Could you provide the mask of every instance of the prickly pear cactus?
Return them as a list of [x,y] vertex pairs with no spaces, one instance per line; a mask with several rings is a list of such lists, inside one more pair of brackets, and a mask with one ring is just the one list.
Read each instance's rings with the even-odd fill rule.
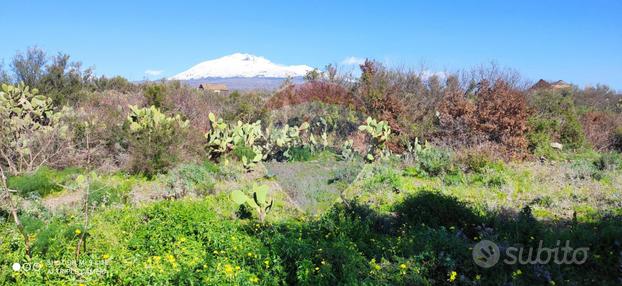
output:
[[270,211],[273,205],[274,199],[268,199],[268,192],[269,190],[267,185],[258,185],[254,184],[251,189],[252,197],[250,197],[241,190],[234,190],[231,194],[231,198],[236,204],[241,205],[245,204],[252,208],[257,212],[260,222],[264,223],[266,214]]
[[209,113],[209,117],[211,128],[209,132],[205,134],[205,138],[207,139],[206,150],[209,158],[217,158],[229,151],[232,145],[233,139],[231,133],[227,124],[221,118],[217,118],[213,113]]
[[359,126],[359,130],[364,132],[370,135],[371,139],[370,146],[366,158],[369,162],[384,158],[390,154],[389,150],[386,147],[386,142],[388,141],[391,134],[391,129],[386,121],[378,121],[370,117],[368,117],[364,125]]
[[[48,149],[62,147],[56,139],[65,139],[68,135],[68,125],[64,121],[71,113],[71,108],[65,108],[58,112],[53,111],[52,101],[49,97],[38,94],[38,89],[32,89],[22,83],[15,86],[3,84],[0,89],[0,148],[5,151],[0,163],[8,167],[9,171],[14,174],[31,171],[42,162],[48,161],[53,154],[59,154]],[[38,156],[30,156],[36,152]]]

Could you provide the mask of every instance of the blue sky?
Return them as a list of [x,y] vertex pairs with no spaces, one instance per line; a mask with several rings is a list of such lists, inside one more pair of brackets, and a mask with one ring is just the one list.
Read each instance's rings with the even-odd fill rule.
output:
[[7,69],[9,59],[18,51],[37,44],[51,54],[61,51],[88,66],[94,66],[97,74],[125,76],[133,80],[144,79],[146,70],[161,71],[158,77],[174,75],[202,61],[238,52],[244,52],[262,56],[281,64],[305,64],[321,68],[329,63],[342,63],[347,57],[373,58],[392,66],[419,68],[422,64],[434,71],[452,71],[494,61],[502,66],[515,68],[532,81],[541,78],[553,80],[561,79],[581,85],[603,83],[622,90],[622,1],[355,1],[56,1],[1,0],[0,5],[0,27],[3,36],[0,53]]

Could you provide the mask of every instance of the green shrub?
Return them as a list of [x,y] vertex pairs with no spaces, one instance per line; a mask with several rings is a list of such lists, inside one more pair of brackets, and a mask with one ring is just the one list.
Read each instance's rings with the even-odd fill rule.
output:
[[96,180],[90,184],[89,200],[89,204],[99,206],[106,206],[114,204],[123,203],[127,202],[129,194],[131,190],[131,184],[124,182],[120,184],[109,184],[108,182],[101,180]]
[[594,179],[598,180],[602,179],[603,175],[602,171],[598,169],[598,164],[591,160],[583,159],[577,159],[571,162],[571,169],[574,171],[570,175],[570,179],[576,179],[583,180]]
[[151,84],[146,86],[144,92],[144,96],[147,101],[147,105],[151,106],[155,106],[157,108],[163,108],[165,104],[166,96],[166,86],[163,84]]
[[479,183],[485,186],[492,188],[499,188],[503,186],[507,182],[506,177],[502,169],[492,168],[486,168],[481,172],[476,174],[471,178],[470,183]]
[[593,163],[598,170],[601,171],[611,171],[618,170],[622,169],[622,156],[618,153],[612,152],[608,152],[610,153],[604,153],[600,154],[599,158],[594,161]]
[[543,157],[556,160],[560,157],[558,150],[554,149],[550,146],[557,136],[559,128],[559,122],[555,120],[538,117],[531,117],[528,122],[530,128],[527,134],[528,148],[530,152],[538,157]]
[[240,161],[245,157],[246,158],[255,158],[256,155],[252,148],[244,145],[236,145],[232,150],[234,157]]
[[139,173],[151,177],[157,174],[165,171],[176,162],[184,142],[184,134],[189,124],[187,120],[182,120],[180,116],[170,117],[164,114],[157,108],[153,106],[146,108],[139,108],[135,106],[131,106],[131,111],[127,118],[126,123],[127,136],[131,158],[131,170],[135,173]]
[[565,117],[563,122],[560,127],[560,140],[562,144],[566,147],[572,149],[576,149],[584,146],[586,141],[585,135],[581,124],[574,113],[570,112],[565,112]]
[[8,178],[8,184],[9,188],[19,191],[21,196],[26,196],[32,193],[36,193],[40,196],[44,196],[48,194],[62,190],[62,187],[55,183],[51,177],[51,171],[46,168],[41,168],[34,173]]
[[458,157],[457,161],[463,166],[463,169],[469,172],[480,173],[487,171],[487,169],[503,169],[503,161],[496,159],[492,155],[489,150],[467,150],[456,156]]
[[450,172],[454,167],[449,154],[449,151],[437,148],[431,147],[426,147],[417,153],[417,165],[421,175],[428,176],[438,176]]
[[18,190],[22,196],[27,196],[31,194],[36,194],[42,197],[52,193],[60,191],[63,189],[60,185],[66,181],[71,179],[71,175],[78,173],[78,169],[69,168],[61,171],[56,170],[45,167],[42,167],[33,173],[21,175],[19,176],[9,177],[7,182],[10,189]]
[[189,194],[195,194],[193,195],[203,196],[213,192],[215,183],[214,174],[219,171],[218,167],[210,163],[206,163],[202,165],[192,164],[183,164],[173,169],[166,175],[164,180],[171,194],[177,197],[182,197]]
[[291,161],[303,162],[308,161],[312,159],[314,155],[312,151],[309,147],[294,147],[289,150],[290,159],[289,157],[290,162]]
[[386,166],[384,165],[374,165],[372,172],[372,176],[364,181],[363,188],[368,192],[378,192],[383,190],[394,191],[401,189],[401,182],[400,173],[390,166]]

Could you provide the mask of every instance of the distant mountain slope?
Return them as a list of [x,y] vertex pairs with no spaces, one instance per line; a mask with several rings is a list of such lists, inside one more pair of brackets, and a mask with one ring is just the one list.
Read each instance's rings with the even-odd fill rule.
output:
[[304,65],[298,65],[286,66],[273,63],[265,58],[243,53],[237,53],[212,60],[209,60],[198,64],[183,72],[169,78],[171,80],[196,80],[206,78],[274,78],[301,77],[314,68]]
[[[214,77],[208,77],[208,78],[185,80],[184,83],[194,87],[198,87],[200,83],[225,84],[229,90],[265,90],[270,91],[279,88],[286,79],[287,78],[261,77],[232,77],[228,78]],[[291,81],[295,84],[301,83],[304,81],[302,77],[293,77]]]

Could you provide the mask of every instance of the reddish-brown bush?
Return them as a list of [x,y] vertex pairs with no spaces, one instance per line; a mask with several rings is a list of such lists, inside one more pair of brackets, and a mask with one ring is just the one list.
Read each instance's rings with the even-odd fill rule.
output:
[[489,141],[501,144],[512,150],[520,152],[524,151],[527,146],[527,141],[525,135],[528,130],[527,119],[529,115],[525,94],[512,89],[505,81],[498,80],[492,85],[486,81],[482,82],[480,87],[476,93],[477,101],[477,129],[486,134]]
[[166,110],[173,114],[179,114],[189,120],[193,129],[197,130],[200,133],[206,133],[209,129],[209,121],[208,116],[210,112],[216,112],[215,107],[211,103],[207,95],[200,91],[187,87],[178,87],[176,88],[169,88],[165,103]]
[[446,142],[455,147],[470,147],[486,142],[494,143],[503,146],[510,157],[523,157],[527,146],[526,134],[528,130],[527,119],[529,114],[526,99],[523,93],[511,88],[508,84],[501,80],[496,80],[493,85],[487,81],[480,82],[474,94],[474,100],[470,100],[467,96],[458,89],[449,90],[439,106],[439,121],[441,128],[442,141]]
[[277,92],[274,96],[270,98],[266,104],[266,107],[272,110],[291,105],[295,105],[310,102],[323,102],[329,104],[334,104],[346,106],[350,106],[355,109],[359,109],[360,105],[346,88],[338,84],[329,82],[315,80],[299,85],[290,85],[286,86]]
[[605,112],[594,111],[588,112],[582,116],[581,121],[585,135],[595,150],[602,151],[613,149],[615,144],[615,132],[618,127],[622,126],[622,115],[610,113]]
[[477,142],[479,137],[475,128],[477,120],[476,115],[476,106],[466,95],[462,90],[458,89],[447,90],[443,100],[439,103],[438,112],[438,118],[440,129],[438,137],[440,137],[439,143],[445,143],[454,146],[470,146]]
[[366,60],[364,64],[360,65],[361,73],[362,71],[360,82],[356,91],[355,95],[364,106],[364,112],[380,120],[387,121],[390,126],[395,133],[400,134],[403,128],[400,124],[400,118],[404,111],[403,104],[397,94],[399,89],[398,86],[390,81],[391,76],[382,65],[374,61]]

